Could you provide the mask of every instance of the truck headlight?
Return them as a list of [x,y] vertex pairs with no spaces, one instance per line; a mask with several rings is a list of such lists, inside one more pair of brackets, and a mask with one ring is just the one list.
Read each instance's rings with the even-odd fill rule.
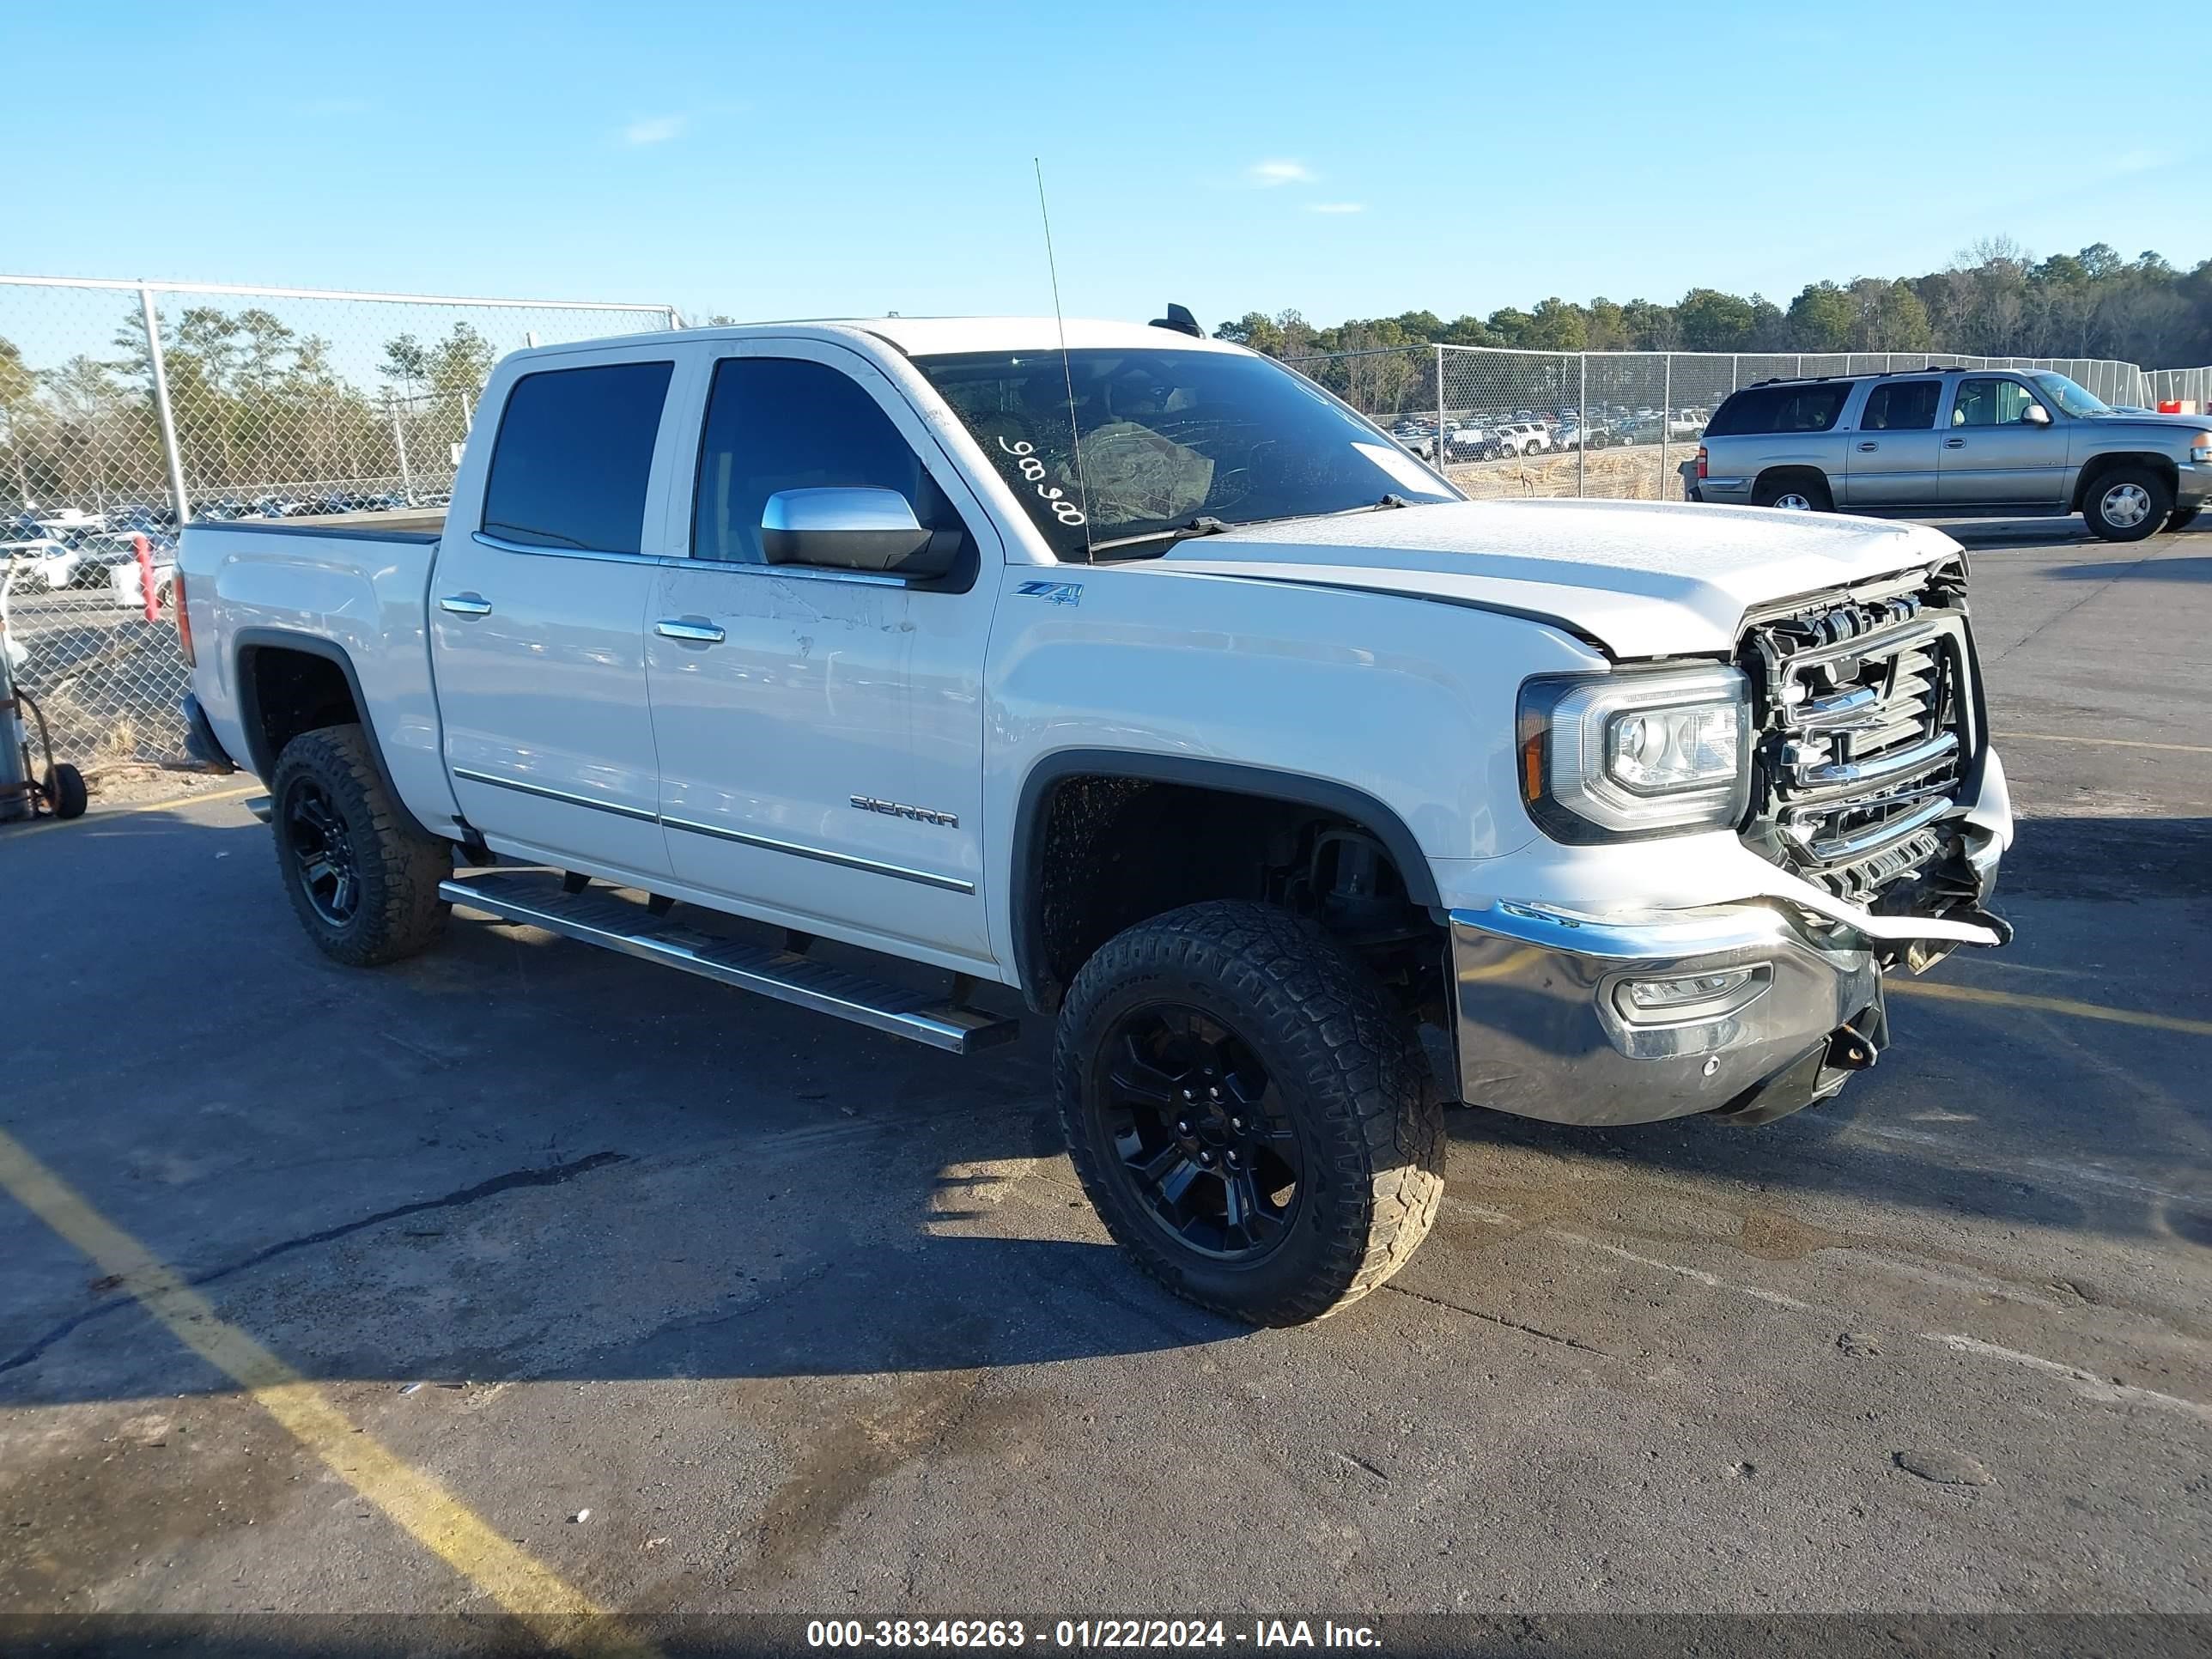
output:
[[2190,455],[2192,462],[2197,464],[2212,463],[2212,431],[2195,434],[2191,441]]
[[1748,808],[1751,734],[1747,680],[1735,668],[1711,667],[1533,678],[1522,687],[1518,726],[1522,791],[1531,816],[1554,840],[1584,842],[1671,834],[1735,823]]

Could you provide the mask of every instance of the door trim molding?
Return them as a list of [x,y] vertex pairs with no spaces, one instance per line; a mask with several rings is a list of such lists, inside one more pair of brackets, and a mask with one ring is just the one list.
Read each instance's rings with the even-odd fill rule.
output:
[[523,794],[584,807],[633,820],[650,823],[658,821],[656,812],[547,787],[501,777],[453,765],[451,769],[455,778],[510,790]]
[[557,789],[454,766],[450,769],[456,778],[568,805],[574,805],[623,817],[768,851],[787,854],[969,896],[976,891],[973,881],[767,836],[709,825]]
[[972,895],[975,890],[974,882],[746,832],[742,832],[662,815],[660,821],[665,827],[757,848],[800,857],[870,873],[886,876],[961,894]]

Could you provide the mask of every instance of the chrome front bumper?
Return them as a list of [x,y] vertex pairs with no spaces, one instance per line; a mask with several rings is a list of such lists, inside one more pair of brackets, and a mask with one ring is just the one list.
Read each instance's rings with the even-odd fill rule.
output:
[[[1835,1093],[1853,1072],[1871,1065],[1887,1039],[1877,941],[1838,921],[1801,920],[1781,906],[1750,903],[1601,919],[1539,905],[1504,902],[1449,912],[1458,1074],[1462,1101],[1553,1122],[1618,1126],[1715,1111],[1741,1123],[1765,1122]],[[1666,1007],[1638,1006],[1638,997],[1696,996],[1702,988],[1711,994]]]

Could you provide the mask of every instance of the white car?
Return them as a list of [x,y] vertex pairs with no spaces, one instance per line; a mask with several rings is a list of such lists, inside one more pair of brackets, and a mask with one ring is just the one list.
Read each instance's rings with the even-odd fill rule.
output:
[[1884,1046],[1883,974],[2009,935],[1982,907],[2013,830],[2002,767],[1989,740],[1958,544],[1929,527],[1626,501],[1471,501],[1370,423],[1267,358],[1170,323],[881,319],[709,328],[524,350],[493,371],[441,529],[204,522],[185,530],[174,600],[197,659],[184,715],[195,755],[264,778],[282,883],[310,939],[338,963],[385,963],[430,946],[453,908],[528,925],[956,1053],[1006,1039],[1016,1002],[1057,1024],[1054,1088],[1076,1172],[1115,1238],[1177,1294],[1261,1324],[1317,1318],[1371,1291],[1402,1266],[1437,1213],[1446,1134],[1422,1026],[1450,1056],[1450,1092],[1471,1104],[1559,1122],[1613,1126],[1698,1114],[1759,1123],[1829,1097]]
[[1541,422],[1531,421],[1502,424],[1495,429],[1495,437],[1502,453],[1516,456],[1549,453],[1553,447],[1551,433]]
[[0,544],[0,560],[18,559],[25,562],[29,575],[17,577],[18,591],[42,587],[48,591],[59,591],[71,586],[87,563],[82,550],[52,538],[39,538]]

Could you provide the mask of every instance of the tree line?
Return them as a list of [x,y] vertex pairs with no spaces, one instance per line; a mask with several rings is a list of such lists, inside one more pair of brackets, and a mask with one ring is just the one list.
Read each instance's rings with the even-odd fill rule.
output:
[[2212,258],[2184,271],[2152,251],[2129,261],[2106,243],[2035,260],[2008,238],[1977,242],[1942,270],[1917,276],[1811,283],[1784,307],[1765,297],[1695,287],[1677,301],[1545,299],[1527,311],[1513,306],[1448,321],[1428,309],[1317,327],[1295,311],[1251,312],[1216,329],[1216,336],[1283,358],[1438,343],[1565,351],[1697,351],[1736,353],[1947,352],[1964,356],[2112,358],[2154,368],[2212,363]]

